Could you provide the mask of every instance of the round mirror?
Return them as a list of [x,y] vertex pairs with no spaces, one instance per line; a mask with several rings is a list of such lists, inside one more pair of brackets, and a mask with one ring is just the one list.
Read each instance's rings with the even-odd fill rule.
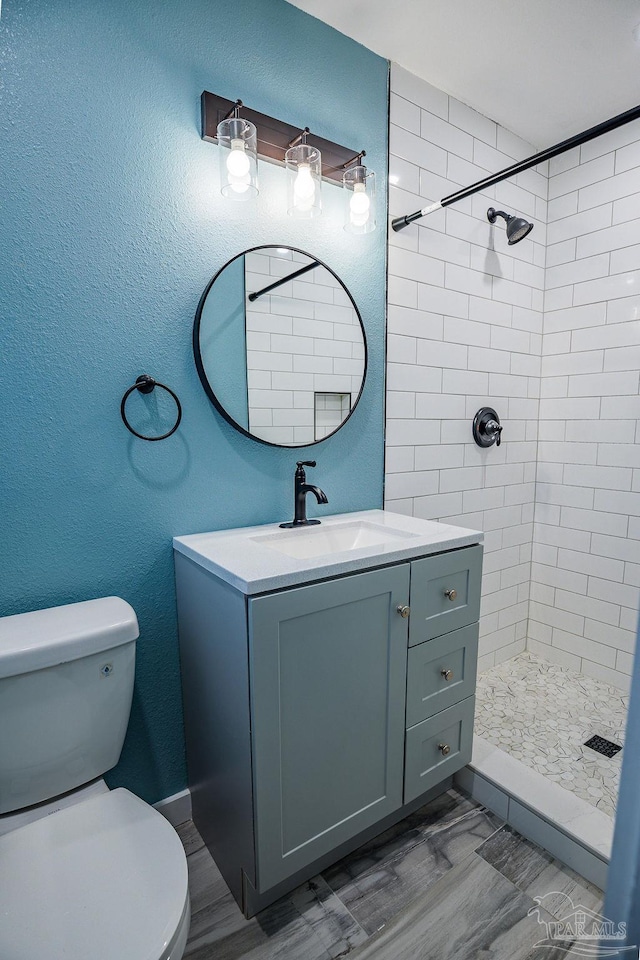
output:
[[348,290],[332,270],[311,255],[289,247],[260,246],[236,256],[217,273],[204,292],[196,314],[193,337],[196,366],[206,392],[220,413],[242,433],[266,444],[281,446],[309,446],[335,433],[351,415],[361,395],[366,372],[366,340],[360,315]]

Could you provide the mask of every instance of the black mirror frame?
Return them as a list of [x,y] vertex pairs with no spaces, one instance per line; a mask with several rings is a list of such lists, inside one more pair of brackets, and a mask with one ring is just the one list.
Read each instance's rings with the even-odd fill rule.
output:
[[[266,446],[282,449],[299,449],[317,445],[332,437],[344,427],[358,406],[365,386],[368,364],[368,350],[366,333],[360,312],[349,290],[339,276],[325,263],[306,251],[283,244],[272,243],[256,246],[242,251],[224,264],[215,274],[205,289],[198,304],[193,327],[193,351],[197,372],[205,392],[215,408],[228,423],[243,435]],[[271,249],[278,246],[287,249],[317,261],[319,265],[323,267],[340,283],[350,300],[361,327],[364,349],[364,363],[361,386],[355,401],[348,415],[334,431],[319,440],[301,444],[279,444],[264,440],[248,431],[234,420],[221,403],[212,388],[205,371],[200,348],[200,329],[202,313],[207,296],[220,274],[233,262],[246,254],[260,250]]]

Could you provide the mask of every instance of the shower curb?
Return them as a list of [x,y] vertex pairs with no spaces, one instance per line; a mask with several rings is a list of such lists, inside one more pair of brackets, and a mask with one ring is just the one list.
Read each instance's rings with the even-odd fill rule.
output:
[[475,736],[471,763],[454,776],[455,785],[488,808],[525,837],[541,846],[558,859],[601,889],[605,889],[613,835],[613,818],[543,776],[483,738]]

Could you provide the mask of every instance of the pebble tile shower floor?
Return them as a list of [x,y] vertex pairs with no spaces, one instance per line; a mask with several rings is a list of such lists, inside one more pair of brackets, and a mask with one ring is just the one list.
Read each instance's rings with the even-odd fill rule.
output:
[[622,746],[629,698],[617,688],[558,666],[528,653],[524,653],[479,675],[477,690],[475,732],[512,756],[609,815],[614,817],[623,751],[609,759],[583,745],[595,734]]

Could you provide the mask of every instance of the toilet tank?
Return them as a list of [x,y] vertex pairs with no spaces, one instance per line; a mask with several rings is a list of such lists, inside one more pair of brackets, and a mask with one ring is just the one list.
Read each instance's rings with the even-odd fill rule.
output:
[[118,763],[127,727],[131,705],[135,667],[135,642],[139,632],[136,614],[130,605],[118,597],[109,597],[0,618],[0,815],[58,796],[101,776]]

